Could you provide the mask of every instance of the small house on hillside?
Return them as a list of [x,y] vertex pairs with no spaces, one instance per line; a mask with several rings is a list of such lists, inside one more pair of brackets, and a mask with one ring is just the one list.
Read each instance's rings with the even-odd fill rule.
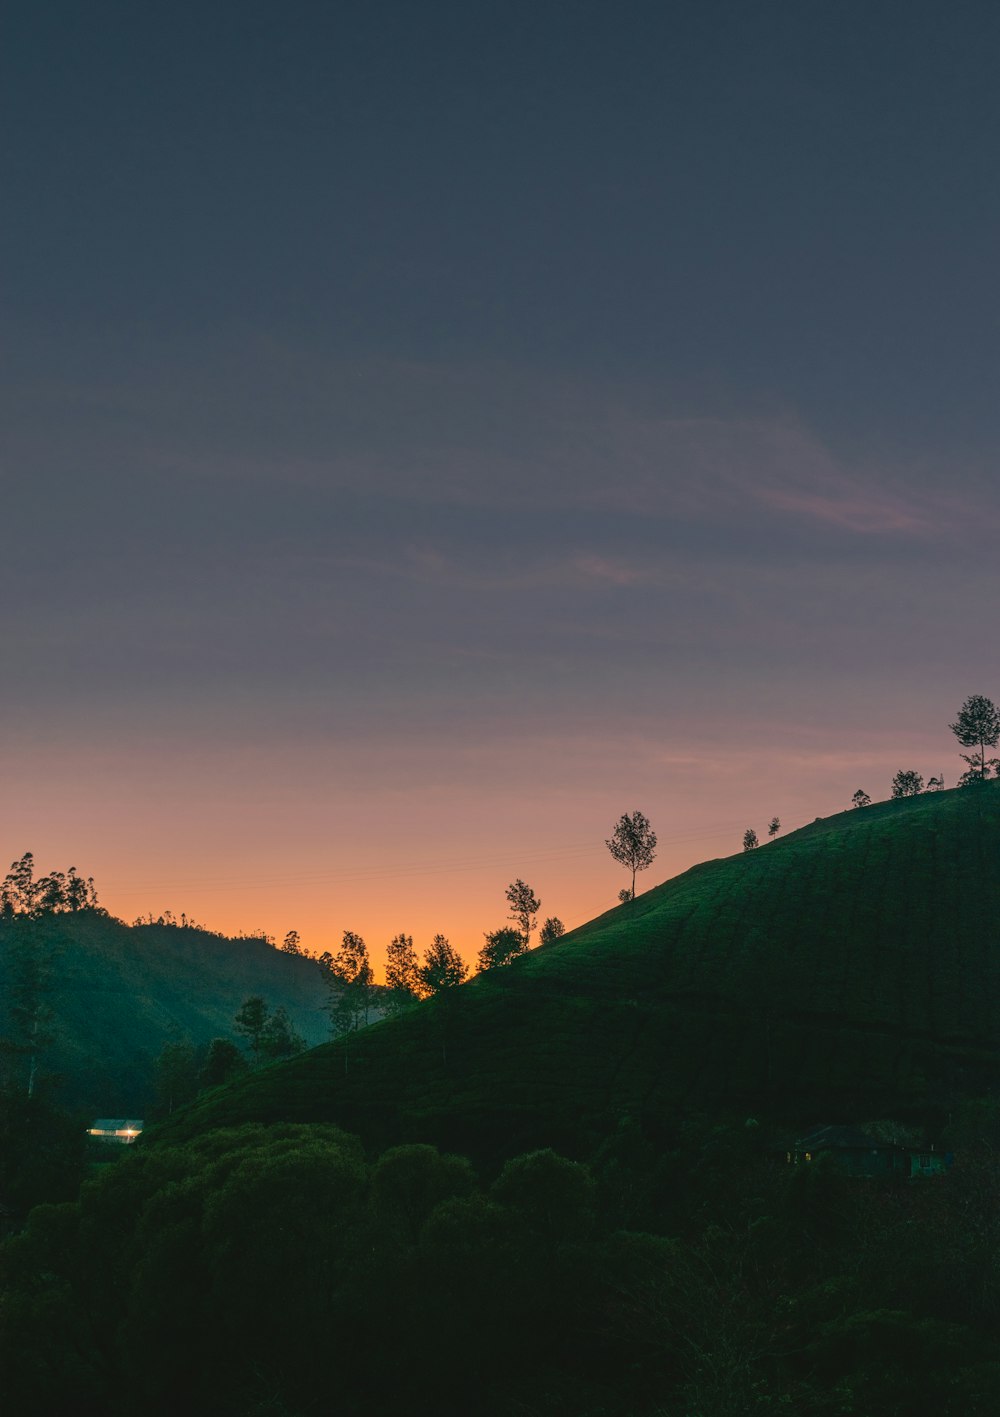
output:
[[141,1133],[144,1125],[143,1119],[123,1119],[97,1118],[87,1130],[87,1134],[103,1142],[118,1144],[132,1144]]
[[849,1175],[869,1178],[887,1176],[896,1176],[904,1179],[943,1173],[951,1166],[952,1154],[936,1151],[933,1144],[917,1146],[872,1137],[857,1127],[828,1125],[815,1128],[794,1140],[786,1154],[787,1161],[794,1165],[811,1163],[823,1154],[835,1160],[838,1169]]

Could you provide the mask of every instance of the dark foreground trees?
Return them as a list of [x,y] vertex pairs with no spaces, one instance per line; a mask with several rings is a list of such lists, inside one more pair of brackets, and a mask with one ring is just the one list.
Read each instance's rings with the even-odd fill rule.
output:
[[5,1412],[14,1417],[176,1417],[297,1417],[310,1412],[392,1413],[402,1417],[582,1417],[878,1414],[882,1417],[991,1417],[1000,1407],[1000,1281],[996,1244],[1000,1178],[988,1156],[961,1155],[948,1178],[900,1185],[839,1176],[822,1160],[792,1168],[763,1145],[754,1153],[744,1124],[688,1117],[672,1135],[670,1151],[631,1118],[606,1139],[589,1166],[544,1148],[510,1158],[480,1176],[468,1160],[419,1144],[395,1146],[369,1160],[359,1141],[329,1124],[248,1126],[206,1134],[182,1147],[141,1146],[103,1169],[72,1204],[38,1207],[24,1231],[0,1249],[0,1354]]

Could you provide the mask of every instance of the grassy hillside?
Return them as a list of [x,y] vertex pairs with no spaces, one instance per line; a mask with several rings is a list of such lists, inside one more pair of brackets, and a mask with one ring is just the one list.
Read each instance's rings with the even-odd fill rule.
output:
[[129,927],[112,918],[83,912],[50,916],[36,922],[0,922],[0,1034],[8,1028],[4,1010],[7,959],[16,932],[31,931],[48,964],[53,1043],[42,1055],[42,1071],[61,1074],[63,1099],[107,1115],[143,1115],[151,1099],[151,1063],[167,1042],[207,1042],[216,1036],[232,1036],[233,1016],[247,995],[260,994],[274,1007],[282,1004],[309,1045],[328,1037],[328,1020],[323,1012],[327,991],[313,962],[274,950],[260,939],[229,940],[199,929],[156,925]]
[[170,1121],[162,1134],[180,1138],[210,1127],[250,1120],[335,1121],[375,1142],[420,1138],[479,1153],[591,1142],[626,1114],[666,1125],[679,1109],[732,1107],[772,1118],[815,1120],[943,1115],[959,1099],[1000,1083],[1000,782],[847,811],[749,853],[700,865],[496,973],[408,1013],[208,1096]]

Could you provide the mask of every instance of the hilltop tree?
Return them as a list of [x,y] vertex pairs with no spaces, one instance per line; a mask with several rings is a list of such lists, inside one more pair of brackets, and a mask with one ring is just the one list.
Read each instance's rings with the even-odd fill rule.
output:
[[622,887],[618,893],[618,899],[619,903],[624,904],[631,902],[634,898],[634,894],[632,888],[628,887]]
[[484,935],[485,942],[478,955],[479,971],[484,972],[509,965],[514,959],[525,952],[527,947],[523,934],[516,929],[506,926]]
[[0,886],[0,916],[7,918],[18,916],[37,918],[45,915],[90,909],[100,911],[93,877],[84,878],[78,875],[73,865],[67,873],[55,870],[44,876],[35,879],[33,853],[27,852],[17,861],[13,862],[7,875]]
[[539,937],[539,943],[543,945],[551,943],[565,933],[565,926],[559,917],[549,917],[543,923]]
[[852,796],[852,804],[854,808],[862,808],[871,805],[872,798],[864,790],[859,788]]
[[959,754],[968,766],[968,771],[962,777],[961,784],[984,781],[988,775],[989,767],[998,765],[998,759],[987,760],[985,754],[986,748],[996,748],[1000,739],[1000,711],[991,700],[981,695],[972,695],[964,702],[959,711],[956,722],[949,726],[961,746],[979,748],[978,754]]
[[353,1031],[367,1023],[371,1002],[373,974],[364,938],[352,931],[344,930],[340,949],[333,956],[326,952],[320,957],[320,965],[325,968],[331,993],[329,1008],[332,1023],[336,1032]]
[[537,913],[540,908],[540,900],[535,896],[531,887],[519,878],[508,886],[505,895],[510,907],[509,916],[519,926],[525,949],[529,947],[531,934],[537,922]]
[[630,899],[634,899],[636,873],[649,867],[654,860],[657,838],[649,821],[641,811],[623,814],[613,829],[612,837],[605,841],[613,859],[632,872],[631,893]]
[[421,982],[428,992],[435,995],[440,994],[464,982],[468,975],[468,967],[443,934],[436,934],[431,947],[425,952],[424,963],[420,970]]
[[293,929],[287,932],[283,940],[280,951],[298,956],[302,954],[299,932]]
[[768,826],[768,835],[770,839],[777,835],[781,828],[781,824],[778,817],[774,816],[771,820]]
[[909,797],[922,793],[924,788],[924,780],[921,774],[914,770],[899,770],[893,778],[891,795],[893,799]]
[[419,999],[425,991],[420,975],[420,967],[412,936],[401,933],[394,937],[387,948],[386,959],[386,985],[389,992],[388,1001],[389,1010],[394,1013]]
[[748,828],[745,832],[743,838],[743,849],[745,853],[758,847],[759,841],[756,831],[752,828]]

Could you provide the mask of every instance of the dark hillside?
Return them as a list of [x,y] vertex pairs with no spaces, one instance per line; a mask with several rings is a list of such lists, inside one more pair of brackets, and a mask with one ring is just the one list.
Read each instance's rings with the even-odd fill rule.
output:
[[880,804],[820,821],[758,850],[696,867],[498,972],[405,1015],[207,1097],[170,1121],[163,1134],[179,1138],[205,1128],[250,1120],[333,1120],[378,1142],[421,1137],[473,1152],[589,1142],[624,1114],[666,1123],[681,1107],[738,1108],[765,1116],[807,1120],[941,1115],[963,1096],[981,1094],[1000,1081],[1000,782]]
[[52,1044],[41,1056],[42,1072],[60,1074],[62,1100],[108,1115],[144,1115],[151,1101],[152,1062],[167,1042],[206,1043],[216,1036],[233,1036],[233,1016],[247,995],[261,994],[273,1008],[283,1004],[297,1029],[311,1046],[328,1037],[327,990],[313,961],[274,950],[262,939],[228,939],[195,928],[166,925],[127,926],[113,918],[86,911],[45,917],[37,921],[0,921],[0,1034],[10,1025],[5,1010],[8,957],[18,932],[29,931],[46,962],[48,979],[47,1004],[52,1011]]

